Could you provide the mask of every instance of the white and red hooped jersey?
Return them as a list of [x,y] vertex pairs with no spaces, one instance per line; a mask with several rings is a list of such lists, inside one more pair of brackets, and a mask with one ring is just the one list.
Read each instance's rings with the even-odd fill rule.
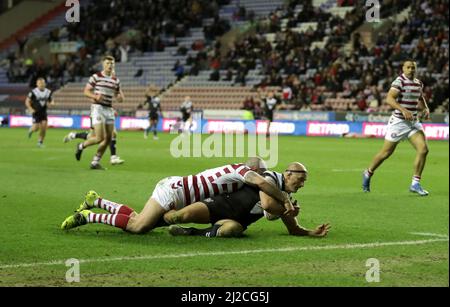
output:
[[[400,92],[397,101],[401,106],[412,112],[414,117],[417,118],[417,108],[419,100],[422,95],[423,88],[423,84],[420,80],[416,79],[412,80],[408,79],[404,74],[403,73],[392,82],[391,88],[394,88]],[[398,118],[404,119],[403,114],[398,110],[394,110],[393,115]]]
[[92,75],[87,83],[94,89],[94,94],[99,94],[103,95],[103,102],[94,102],[94,104],[99,104],[107,107],[111,107],[112,105],[113,98],[119,93],[120,89],[120,80],[115,76],[106,76],[101,73],[103,72],[99,72]]
[[[183,188],[184,200],[186,205],[203,200],[210,197],[224,193],[229,193],[234,192],[241,188],[244,185],[245,181],[244,177],[251,169],[247,166],[243,164],[231,164],[207,170],[195,175],[190,175],[182,178],[181,182],[173,183],[171,185],[178,185],[178,187]],[[177,188],[175,186],[171,188]]]

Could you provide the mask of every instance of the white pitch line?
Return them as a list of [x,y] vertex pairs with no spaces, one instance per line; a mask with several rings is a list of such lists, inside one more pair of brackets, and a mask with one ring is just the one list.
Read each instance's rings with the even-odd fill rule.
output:
[[410,232],[410,234],[422,236],[427,236],[440,238],[444,238],[448,239],[450,237],[447,235],[433,233],[421,232]]
[[357,168],[359,169],[333,169],[330,171],[335,172],[361,172],[361,174],[364,170],[363,168],[361,169]]
[[[362,174],[364,171],[364,167],[360,168],[350,169],[340,169],[334,168],[336,169],[331,169],[332,172],[350,172],[354,173],[352,172],[357,172]],[[383,172],[395,172],[392,170],[383,170]]]
[[[448,242],[450,238],[446,237],[447,238],[442,238],[408,241],[363,243],[335,245],[315,246],[295,247],[264,249],[233,251],[206,252],[190,253],[170,254],[152,255],[132,257],[132,256],[106,258],[88,259],[80,259],[79,263],[94,263],[105,262],[143,260],[153,260],[175,258],[182,258],[208,256],[238,255],[247,254],[269,253],[284,252],[313,251],[322,250],[345,249],[374,248],[378,247],[391,246],[414,245],[419,245],[440,242]],[[0,265],[0,269],[18,268],[42,266],[64,265],[66,260],[57,260],[55,261],[32,263],[20,263],[16,264]]]

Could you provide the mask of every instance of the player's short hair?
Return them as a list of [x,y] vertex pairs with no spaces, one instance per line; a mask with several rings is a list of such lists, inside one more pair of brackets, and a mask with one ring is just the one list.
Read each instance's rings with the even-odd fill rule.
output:
[[46,79],[44,77],[40,77],[36,79],[35,84],[37,85],[40,80],[41,80],[45,83],[46,83]]
[[411,58],[409,58],[405,59],[402,63],[402,67],[408,62],[416,63],[416,61],[415,60]]
[[108,60],[108,61],[112,61],[115,62],[115,58],[113,56],[107,55],[108,56],[104,56],[102,60],[102,62]]

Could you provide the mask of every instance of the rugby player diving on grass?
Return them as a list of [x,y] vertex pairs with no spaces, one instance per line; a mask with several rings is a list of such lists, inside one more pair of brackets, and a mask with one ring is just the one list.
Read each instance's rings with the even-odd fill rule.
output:
[[[102,198],[94,191],[89,191],[75,214],[67,217],[61,225],[62,230],[66,230],[90,223],[100,223],[117,227],[132,233],[145,233],[158,226],[167,226],[162,218],[167,211],[174,210],[179,210],[189,205],[217,195],[237,191],[246,184],[250,185],[264,192],[283,204],[284,208],[283,213],[287,215],[291,215],[296,212],[290,198],[277,187],[255,171],[266,169],[265,162],[259,158],[251,158],[244,164],[231,164],[207,170],[196,175],[191,175],[183,177],[166,177],[158,183],[143,210],[139,213],[125,205],[116,203]],[[111,214],[100,214],[92,212],[91,208],[99,208],[107,210]]]
[[[164,220],[171,224],[194,223],[203,224],[207,224],[211,223],[211,227],[203,229],[193,228],[194,227],[184,228],[178,225],[171,225],[169,228],[169,233],[175,236],[183,235],[188,236],[223,237],[237,237],[241,236],[248,226],[265,216],[269,220],[281,219],[285,225],[290,235],[302,236],[325,237],[330,229],[330,224],[323,224],[312,230],[305,229],[298,224],[297,217],[300,209],[294,201],[295,214],[291,215],[284,215],[284,207],[280,203],[263,192],[247,185],[235,192],[218,195],[193,204],[177,211],[173,210],[168,212],[164,215]],[[289,165],[283,174],[271,171],[264,171],[263,176],[274,184],[290,197],[290,193],[296,193],[304,184],[307,179],[307,170],[301,163],[295,162]]]

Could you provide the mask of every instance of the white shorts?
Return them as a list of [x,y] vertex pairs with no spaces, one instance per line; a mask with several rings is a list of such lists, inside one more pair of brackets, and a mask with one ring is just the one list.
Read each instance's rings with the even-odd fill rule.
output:
[[114,111],[112,107],[107,107],[97,104],[92,104],[91,107],[91,116],[90,114],[92,126],[96,126],[95,125],[104,123],[105,124],[110,125],[115,123],[115,118]]
[[184,196],[182,183],[183,177],[174,177],[165,178],[158,182],[152,194],[151,198],[154,198],[161,206],[161,207],[167,211],[174,210],[179,210],[185,207],[185,201]]
[[419,131],[423,131],[423,127],[421,123],[417,120],[413,121],[409,121],[398,118],[392,115],[389,120],[385,137],[385,140],[392,142],[399,142],[406,138],[410,138],[414,134]]

